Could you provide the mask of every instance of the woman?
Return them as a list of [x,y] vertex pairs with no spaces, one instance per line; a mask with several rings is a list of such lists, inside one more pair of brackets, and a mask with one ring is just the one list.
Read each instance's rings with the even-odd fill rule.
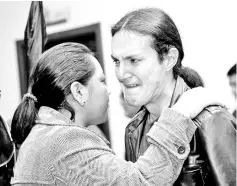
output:
[[[14,176],[11,181],[11,185],[141,185],[172,184],[179,173],[184,161],[188,154],[189,150],[189,142],[197,126],[189,119],[194,117],[202,110],[206,103],[203,105],[196,102],[190,110],[182,109],[181,105],[190,104],[190,95],[200,94],[203,90],[197,89],[185,97],[171,109],[164,110],[163,114],[159,121],[148,135],[148,139],[151,145],[144,156],[138,159],[136,163],[127,162],[117,157],[112,150],[108,147],[106,139],[87,129],[88,126],[98,124],[106,121],[109,97],[105,83],[105,77],[99,63],[88,48],[83,45],[75,43],[65,43],[56,46],[43,53],[31,72],[28,93],[24,96],[22,101],[15,112],[12,124],[12,137],[16,143],[22,143],[19,152],[14,170]],[[159,134],[170,140],[165,143],[159,140]],[[185,149],[185,152],[177,153],[177,148]],[[173,169],[174,164],[177,169]]]

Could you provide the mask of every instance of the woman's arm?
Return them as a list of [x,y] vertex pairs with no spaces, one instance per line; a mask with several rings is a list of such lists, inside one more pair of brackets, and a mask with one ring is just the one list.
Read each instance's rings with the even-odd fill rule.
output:
[[[128,162],[120,158],[110,151],[111,150],[100,143],[98,145],[98,137],[87,136],[86,143],[91,143],[91,148],[84,148],[80,146],[73,152],[68,152],[68,156],[63,157],[55,164],[53,174],[55,175],[57,182],[61,182],[61,184],[90,185],[172,185],[177,178],[180,172],[184,162],[188,155],[190,150],[189,147],[189,143],[197,127],[189,118],[171,109],[165,109],[162,114],[158,122],[154,124],[154,125],[148,134],[148,139],[150,146],[143,156],[140,157],[136,163]],[[83,140],[78,134],[78,139],[74,140]]]
[[[52,170],[55,174],[56,181],[63,184],[88,185],[168,185],[172,185],[177,178],[180,172],[184,162],[190,151],[189,143],[197,127],[191,119],[197,116],[205,107],[214,103],[218,103],[217,99],[202,88],[195,88],[184,93],[172,109],[164,109],[158,121],[152,127],[147,135],[150,146],[143,156],[139,157],[138,161],[134,163],[125,161],[114,154],[102,141],[98,140],[98,136],[93,134],[94,137],[87,135],[75,135],[78,139],[73,139],[74,146],[70,143],[74,148],[77,147],[73,152],[67,152],[68,156],[64,156],[58,161],[57,161]],[[199,100],[195,99],[200,95],[205,96]]]

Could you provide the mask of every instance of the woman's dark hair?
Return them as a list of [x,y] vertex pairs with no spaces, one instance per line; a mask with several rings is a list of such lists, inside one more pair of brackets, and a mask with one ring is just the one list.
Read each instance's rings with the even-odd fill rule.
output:
[[35,123],[37,117],[38,111],[41,106],[46,106],[50,107],[54,109],[64,108],[70,111],[72,115],[71,119],[74,119],[75,113],[74,111],[65,98],[70,92],[70,86],[73,82],[77,81],[86,86],[94,72],[94,68],[90,61],[89,56],[93,54],[87,47],[81,44],[77,43],[62,43],[51,48],[43,53],[40,57],[36,65],[32,69],[30,76],[29,81],[28,93],[34,96],[25,96],[22,101],[17,108],[14,114],[12,122],[11,130],[12,138],[17,144],[21,144],[25,139],[28,135]]
[[183,47],[180,35],[178,30],[175,24],[168,14],[162,10],[157,8],[143,8],[131,12],[127,14],[123,17],[112,27],[111,32],[113,36],[121,30],[129,31],[138,33],[142,35],[148,35],[152,37],[152,41],[151,46],[157,51],[158,55],[160,61],[163,61],[163,58],[168,52],[171,47],[175,47],[179,52],[179,56],[176,64],[173,69],[174,79],[183,72],[182,76],[187,84],[189,79],[188,74],[189,76],[188,69],[182,67],[182,62],[184,55]]

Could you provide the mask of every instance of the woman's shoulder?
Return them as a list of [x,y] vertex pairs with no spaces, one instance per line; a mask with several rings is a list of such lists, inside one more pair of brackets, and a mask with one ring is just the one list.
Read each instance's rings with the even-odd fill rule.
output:
[[49,144],[53,146],[53,147],[58,146],[58,148],[67,148],[71,149],[75,148],[79,149],[90,148],[101,146],[105,146],[106,147],[108,146],[107,142],[104,138],[92,131],[87,129],[88,128],[84,128],[77,126],[72,125],[70,126],[66,126],[56,127],[55,129],[51,129],[55,131],[51,135],[51,136],[48,140]]

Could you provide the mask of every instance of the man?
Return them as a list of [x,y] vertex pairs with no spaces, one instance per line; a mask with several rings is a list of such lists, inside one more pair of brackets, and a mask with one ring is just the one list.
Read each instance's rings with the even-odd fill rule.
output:
[[[170,17],[162,10],[155,8],[147,8],[134,11],[127,14],[117,23],[112,27],[112,58],[115,64],[115,70],[117,78],[120,82],[124,97],[127,103],[133,106],[142,107],[140,111],[136,115],[127,126],[125,136],[126,158],[128,160],[134,162],[144,153],[149,146],[146,135],[150,129],[160,116],[162,109],[172,107],[184,92],[189,90],[192,85],[195,78],[188,69],[182,66],[182,61],[184,54],[181,39],[177,27]],[[212,106],[206,108],[194,121],[200,126],[193,138],[190,144],[191,151],[177,180],[174,185],[234,185],[236,181],[236,141],[235,143],[236,132],[232,124],[235,122],[225,108],[217,106]],[[186,148],[178,148],[178,154],[186,153]],[[164,164],[170,161],[164,160]],[[198,96],[197,99],[204,99]]]
[[[232,93],[234,96],[236,102],[236,64],[234,64],[229,70],[227,73],[228,81],[229,79],[229,84],[231,88]],[[235,109],[232,114],[233,114],[233,115],[236,119],[236,109]]]

